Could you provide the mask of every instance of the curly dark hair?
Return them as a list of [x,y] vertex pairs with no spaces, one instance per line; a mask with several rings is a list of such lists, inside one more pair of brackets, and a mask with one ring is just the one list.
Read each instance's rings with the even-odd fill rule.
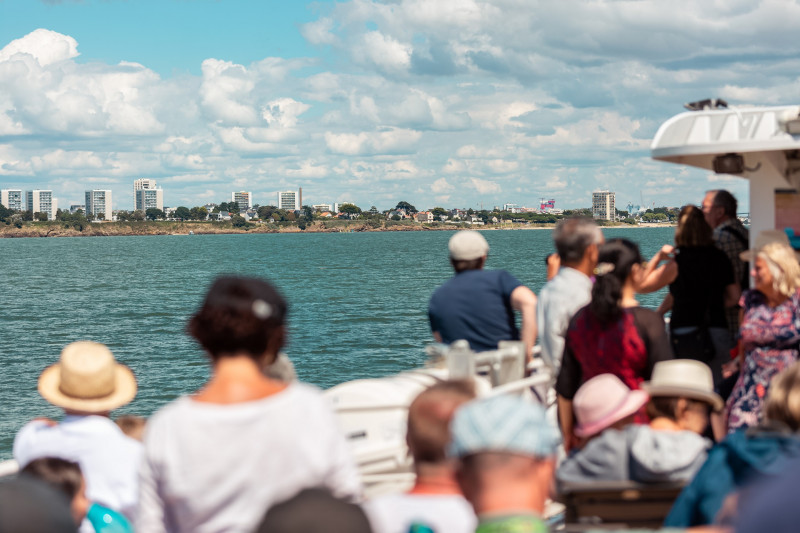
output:
[[278,330],[284,324],[287,313],[287,303],[277,289],[266,281],[256,278],[233,276],[223,276],[216,279],[210,288],[201,307],[190,319],[187,326],[188,333],[197,340],[213,359],[237,353],[245,353],[256,359],[262,357],[267,350],[271,340]]

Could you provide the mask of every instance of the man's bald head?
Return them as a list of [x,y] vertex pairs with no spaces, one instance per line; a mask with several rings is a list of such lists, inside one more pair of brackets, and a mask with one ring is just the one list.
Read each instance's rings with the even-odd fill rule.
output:
[[475,397],[474,383],[470,380],[451,380],[438,383],[430,387],[418,395],[411,404],[408,412],[407,443],[416,463],[437,463],[446,461],[446,448],[450,438],[449,424],[454,413],[457,408]]

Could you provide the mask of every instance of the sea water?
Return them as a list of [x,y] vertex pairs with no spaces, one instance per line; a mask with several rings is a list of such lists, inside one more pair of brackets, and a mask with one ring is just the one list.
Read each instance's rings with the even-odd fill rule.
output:
[[[309,234],[257,234],[71,238],[0,239],[0,359],[0,460],[10,458],[14,434],[26,421],[39,416],[58,417],[60,412],[39,397],[36,385],[41,370],[58,360],[61,348],[72,341],[89,339],[107,344],[119,361],[131,367],[140,381],[137,399],[118,412],[147,415],[181,394],[195,391],[208,377],[209,368],[203,352],[185,332],[187,320],[200,303],[207,287],[218,274],[229,273],[262,276],[278,286],[290,304],[288,345],[285,350],[294,363],[300,379],[324,388],[353,379],[385,376],[424,364],[424,346],[432,341],[427,319],[427,302],[433,290],[452,275],[447,255],[448,231]],[[483,232],[491,247],[487,268],[505,268],[537,293],[546,280],[545,258],[553,249],[550,230],[508,230]],[[673,242],[674,228],[611,228],[604,230],[606,237],[627,237],[639,243],[645,256],[650,257],[664,244]],[[656,308],[664,292],[640,297],[642,304]]]

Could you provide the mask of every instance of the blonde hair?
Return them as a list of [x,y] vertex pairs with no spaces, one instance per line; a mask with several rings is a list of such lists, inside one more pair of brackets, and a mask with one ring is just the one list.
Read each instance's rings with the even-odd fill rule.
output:
[[800,362],[796,362],[772,379],[764,407],[764,415],[767,420],[781,422],[787,425],[795,432],[800,431]]
[[797,289],[800,285],[800,266],[792,248],[783,243],[778,242],[774,242],[766,245],[758,252],[757,256],[765,260],[773,277],[773,287],[776,291],[785,296],[791,296]]

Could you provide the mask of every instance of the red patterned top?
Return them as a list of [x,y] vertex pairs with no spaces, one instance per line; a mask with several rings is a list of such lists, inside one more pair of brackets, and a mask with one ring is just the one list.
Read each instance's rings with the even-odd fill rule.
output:
[[623,309],[619,321],[604,326],[596,319],[587,306],[581,309],[573,318],[567,331],[562,366],[556,384],[557,393],[567,399],[572,399],[580,386],[589,379],[600,374],[609,373],[616,375],[631,389],[639,389],[641,382],[649,379],[656,362],[674,358],[667,337],[663,319],[651,310],[636,307]]

